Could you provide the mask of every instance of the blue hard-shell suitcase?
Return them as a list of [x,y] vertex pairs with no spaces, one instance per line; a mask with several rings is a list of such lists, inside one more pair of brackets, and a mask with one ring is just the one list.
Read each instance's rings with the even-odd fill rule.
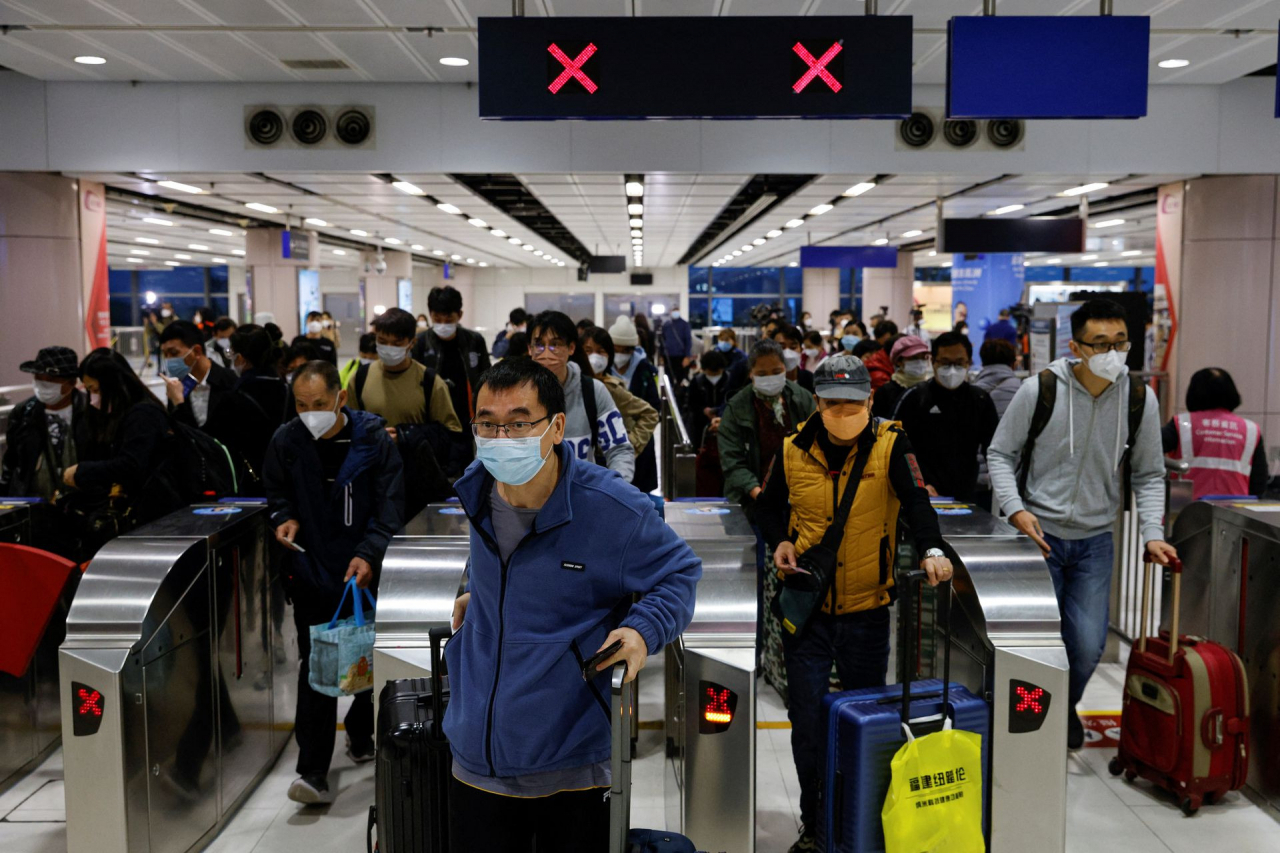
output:
[[[828,726],[827,765],[822,788],[817,846],[828,853],[874,853],[885,850],[881,814],[888,792],[893,757],[906,740],[903,731],[903,684],[832,693],[824,698],[824,718]],[[982,734],[982,760],[984,771],[984,831],[987,816],[990,712],[988,703],[959,684],[950,683],[944,699],[943,680],[908,681],[912,732],[917,736],[941,730],[943,705],[948,702],[954,714],[953,728]],[[916,608],[905,606],[899,648],[908,662],[916,659],[909,640],[916,635],[905,615]],[[915,592],[923,572],[906,572],[898,579],[903,588]],[[949,671],[949,613],[946,618],[944,669]],[[938,599],[950,602],[949,582]],[[910,602],[913,597],[904,594],[901,602]]]

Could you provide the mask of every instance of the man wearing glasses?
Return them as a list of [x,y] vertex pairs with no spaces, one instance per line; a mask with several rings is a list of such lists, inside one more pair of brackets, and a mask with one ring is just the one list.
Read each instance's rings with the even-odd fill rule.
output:
[[1071,314],[1071,358],[1060,359],[1022,384],[1002,419],[989,449],[988,461],[996,505],[1020,531],[1032,538],[1045,554],[1060,605],[1063,638],[1070,664],[1068,747],[1076,750],[1084,744],[1083,726],[1074,710],[1103,652],[1107,636],[1114,547],[1112,529],[1124,497],[1123,469],[1129,465],[1144,542],[1159,563],[1164,564],[1177,553],[1164,539],[1165,488],[1158,406],[1153,392],[1128,373],[1125,363],[1130,346],[1123,307],[1110,300],[1093,298]]
[[[454,636],[446,646],[451,695],[443,726],[453,753],[453,780],[449,795],[451,849],[456,853],[526,853],[532,846],[561,853],[596,853],[608,847],[611,728],[608,675],[614,663],[626,660],[629,681],[653,655],[683,632],[691,618],[702,562],[659,516],[648,498],[611,471],[577,457],[566,442],[565,388],[551,371],[526,358],[507,358],[482,375],[472,425],[478,457],[454,487],[471,524],[469,583],[454,607]],[[593,670],[584,664],[599,652],[605,653]]]

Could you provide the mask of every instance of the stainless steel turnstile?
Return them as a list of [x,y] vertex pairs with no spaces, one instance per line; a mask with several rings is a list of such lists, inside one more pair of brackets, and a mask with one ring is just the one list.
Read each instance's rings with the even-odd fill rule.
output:
[[32,533],[30,515],[30,508],[27,502],[14,501],[9,499],[0,499],[0,542],[30,545]]
[[86,571],[67,619],[67,637],[59,653],[69,853],[186,853],[206,845],[269,769],[290,736],[296,699],[297,644],[280,577],[269,557],[267,513],[263,505],[209,505],[184,508],[103,546]]
[[[1177,547],[1185,567],[1182,582],[1180,632],[1207,637],[1237,652],[1244,663],[1251,696],[1248,788],[1258,797],[1280,808],[1280,682],[1280,503],[1239,500],[1197,502],[1184,509],[1175,522],[1170,542]],[[1170,626],[1171,580],[1165,571],[1166,593],[1163,598],[1162,628]]]
[[663,782],[667,828],[687,835],[702,849],[732,853],[751,853],[755,848],[756,762],[756,618],[757,603],[755,537],[741,508],[721,501],[671,502],[664,507],[667,523],[691,546],[704,563],[692,622],[681,637],[665,651],[666,732],[668,762]]

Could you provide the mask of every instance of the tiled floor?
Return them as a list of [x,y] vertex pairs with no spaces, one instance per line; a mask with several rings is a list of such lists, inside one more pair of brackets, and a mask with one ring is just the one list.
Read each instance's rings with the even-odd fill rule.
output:
[[[1222,805],[1204,808],[1195,818],[1184,818],[1173,800],[1140,781],[1132,785],[1109,775],[1106,765],[1114,751],[1095,747],[1072,755],[1068,763],[1068,813],[1067,850],[1071,853],[1191,853],[1275,853],[1280,850],[1280,814],[1259,808],[1241,794],[1231,794]],[[367,809],[373,798],[373,766],[355,767],[341,754],[341,737],[331,782],[338,792],[337,801],[327,809],[305,809],[287,800],[285,793],[294,776],[295,747],[288,748],[267,778],[208,849],[214,853],[353,853],[364,849]],[[62,767],[60,753],[0,798],[0,853],[66,853],[61,785]],[[798,832],[798,788],[786,729],[760,728],[757,741],[757,850],[761,853],[785,853]],[[633,826],[664,827],[663,784],[666,769],[661,731],[644,729],[633,769]],[[1124,666],[1111,663],[1100,668],[1081,706],[1082,710],[1118,710]],[[641,720],[661,719],[662,683],[660,668],[649,668],[641,682]],[[758,718],[762,722],[786,721],[786,714],[777,695],[762,682]]]

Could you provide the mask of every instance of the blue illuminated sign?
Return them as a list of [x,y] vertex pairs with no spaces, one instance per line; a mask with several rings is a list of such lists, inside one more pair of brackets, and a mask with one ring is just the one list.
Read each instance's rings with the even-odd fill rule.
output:
[[898,251],[896,247],[888,246],[801,246],[800,267],[810,268],[896,268],[898,263]]

